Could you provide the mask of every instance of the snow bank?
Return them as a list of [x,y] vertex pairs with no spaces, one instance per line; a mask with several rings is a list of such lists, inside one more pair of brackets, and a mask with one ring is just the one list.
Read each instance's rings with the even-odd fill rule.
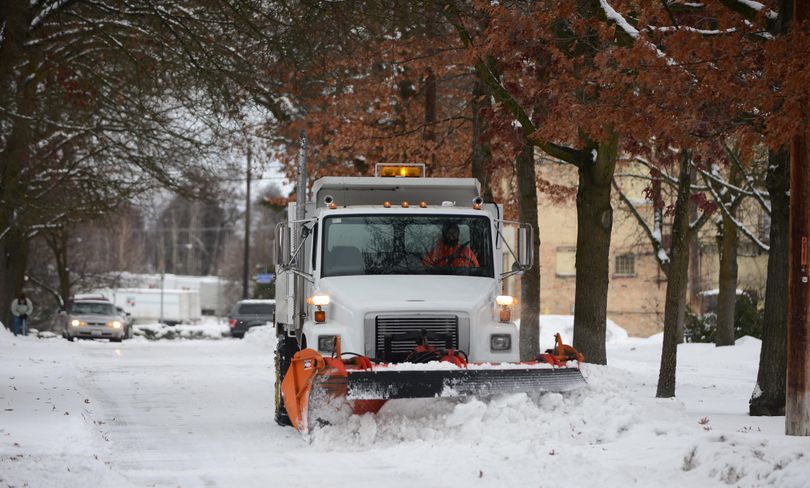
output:
[[267,324],[269,325],[252,327],[247,330],[243,338],[243,341],[249,343],[274,349],[276,345],[276,338],[275,327],[271,324]]
[[[554,344],[554,334],[560,333],[564,343],[568,344],[572,344],[573,340],[573,331],[574,315],[541,315],[539,319],[540,327],[540,337],[541,349],[551,348]],[[626,330],[608,318],[606,325],[606,343],[617,343],[626,341],[629,336]]]
[[193,325],[180,324],[175,326],[169,326],[165,324],[156,323],[152,324],[137,324],[133,326],[133,335],[143,337],[149,340],[193,339],[221,339],[229,336],[229,329],[226,324],[212,323]]

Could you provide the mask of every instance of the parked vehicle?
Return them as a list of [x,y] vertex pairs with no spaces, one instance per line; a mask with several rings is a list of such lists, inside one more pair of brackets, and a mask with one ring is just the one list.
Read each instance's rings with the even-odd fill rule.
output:
[[120,342],[127,337],[127,328],[125,315],[120,314],[112,302],[103,297],[82,297],[71,300],[67,310],[60,312],[57,320],[61,321],[62,336],[73,342],[76,338],[105,338],[113,342]]
[[200,296],[197,290],[139,288],[118,288],[112,290],[113,302],[118,306],[129,312],[136,323],[153,323],[161,321],[166,324],[171,325],[182,323],[197,323],[201,317]]
[[231,336],[241,338],[249,328],[273,323],[275,312],[275,300],[246,299],[236,303],[228,317]]

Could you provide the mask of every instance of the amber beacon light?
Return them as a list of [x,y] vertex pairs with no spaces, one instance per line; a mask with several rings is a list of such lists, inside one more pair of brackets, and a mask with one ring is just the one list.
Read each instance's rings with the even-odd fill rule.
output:
[[380,177],[425,177],[425,165],[421,163],[391,164],[385,163],[378,163],[375,167],[375,176]]

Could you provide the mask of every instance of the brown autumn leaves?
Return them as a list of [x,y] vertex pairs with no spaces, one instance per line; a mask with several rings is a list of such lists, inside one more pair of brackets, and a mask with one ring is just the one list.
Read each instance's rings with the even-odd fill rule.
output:
[[[370,174],[376,162],[426,162],[434,176],[469,176],[473,145],[487,143],[493,150],[486,171],[491,174],[511,175],[513,160],[524,138],[512,112],[488,96],[477,97],[485,126],[478,140],[473,140],[472,103],[476,78],[475,63],[485,59],[506,90],[532,118],[538,139],[580,149],[601,138],[605,129],[617,132],[625,154],[641,154],[666,168],[675,162],[678,149],[689,149],[699,161],[725,163],[724,142],[738,143],[745,150],[764,145],[776,149],[807,126],[810,46],[807,26],[794,25],[782,32],[777,2],[766,2],[761,10],[732,8],[734,2],[706,2],[586,1],[508,2],[493,5],[489,3],[422,2],[416,7],[391,8],[389,17],[373,16],[341,19],[329,35],[345,37],[338,48],[322,53],[297,75],[291,89],[304,114],[285,126],[291,136],[306,127],[312,142],[313,177],[326,174]],[[459,22],[472,38],[471,47],[465,47],[452,23]],[[566,193],[553,182],[540,182],[540,186],[554,194]]]

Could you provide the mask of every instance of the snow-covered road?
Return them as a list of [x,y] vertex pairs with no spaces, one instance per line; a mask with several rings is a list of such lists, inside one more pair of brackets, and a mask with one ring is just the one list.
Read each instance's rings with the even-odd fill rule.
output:
[[680,347],[678,400],[655,400],[654,395],[660,340],[625,340],[609,345],[611,367],[586,367],[587,389],[567,395],[509,395],[487,400],[421,400],[389,402],[377,416],[352,417],[347,424],[325,428],[306,440],[291,429],[278,427],[273,422],[272,336],[261,331],[239,340],[88,342],[69,343],[60,339],[15,338],[3,330],[0,334],[0,486],[122,486],[217,487],[315,486],[404,487],[513,486],[517,487],[586,486],[751,486],[810,487],[810,439],[783,437],[783,418],[752,418],[744,415],[756,372],[759,342],[748,338],[732,349],[694,344]]

